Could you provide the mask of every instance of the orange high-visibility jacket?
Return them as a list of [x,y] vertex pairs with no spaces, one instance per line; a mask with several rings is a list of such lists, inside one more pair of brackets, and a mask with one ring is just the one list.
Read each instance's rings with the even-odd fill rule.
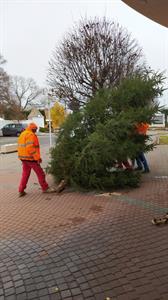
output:
[[41,159],[40,154],[40,148],[38,139],[35,133],[28,129],[25,129],[20,135],[18,139],[18,157],[20,160],[24,160],[37,161]]
[[146,135],[147,131],[149,127],[149,124],[145,123],[140,123],[136,125],[136,128],[138,133],[144,135]]

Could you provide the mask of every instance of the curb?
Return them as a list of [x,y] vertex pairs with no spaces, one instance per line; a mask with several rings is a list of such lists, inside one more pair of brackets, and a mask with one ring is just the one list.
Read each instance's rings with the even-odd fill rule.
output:
[[0,153],[3,154],[15,152],[17,152],[17,144],[16,143],[14,144],[10,144],[2,145],[0,148]]

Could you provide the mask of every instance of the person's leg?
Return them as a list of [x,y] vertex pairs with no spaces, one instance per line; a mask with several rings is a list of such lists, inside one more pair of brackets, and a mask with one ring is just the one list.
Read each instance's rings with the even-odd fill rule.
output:
[[36,174],[38,178],[39,183],[42,189],[42,191],[46,191],[48,188],[49,187],[47,181],[46,183],[45,174],[43,170],[40,165],[41,164],[39,164],[36,162],[32,162],[31,164],[32,168]]
[[31,165],[30,167],[29,162],[25,161],[22,161],[22,175],[21,180],[19,186],[19,193],[23,193],[26,188],[27,184],[31,171]]
[[130,164],[128,160],[124,160],[126,161],[122,161],[122,162],[126,169],[131,170],[133,169],[132,165]]
[[123,165],[122,162],[118,161],[117,164],[117,168],[122,169],[123,169]]
[[135,158],[131,158],[131,163],[133,168],[134,168],[136,163],[136,159]]
[[140,156],[139,154],[136,158],[136,162],[137,166],[136,170],[142,170],[143,168],[143,167]]
[[149,168],[146,158],[143,152],[141,153],[140,154],[140,158],[142,163],[144,167],[144,172],[146,172],[146,173],[150,171]]

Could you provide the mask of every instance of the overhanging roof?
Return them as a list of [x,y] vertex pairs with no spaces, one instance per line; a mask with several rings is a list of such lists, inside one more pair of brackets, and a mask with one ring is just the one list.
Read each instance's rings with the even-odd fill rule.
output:
[[125,3],[140,13],[158,23],[166,27],[168,27],[168,0],[121,0]]

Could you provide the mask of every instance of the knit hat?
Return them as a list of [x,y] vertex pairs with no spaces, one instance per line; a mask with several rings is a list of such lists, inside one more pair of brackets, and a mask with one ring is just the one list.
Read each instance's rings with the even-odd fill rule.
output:
[[32,122],[32,123],[29,124],[27,128],[30,130],[37,129],[38,128],[36,124]]

